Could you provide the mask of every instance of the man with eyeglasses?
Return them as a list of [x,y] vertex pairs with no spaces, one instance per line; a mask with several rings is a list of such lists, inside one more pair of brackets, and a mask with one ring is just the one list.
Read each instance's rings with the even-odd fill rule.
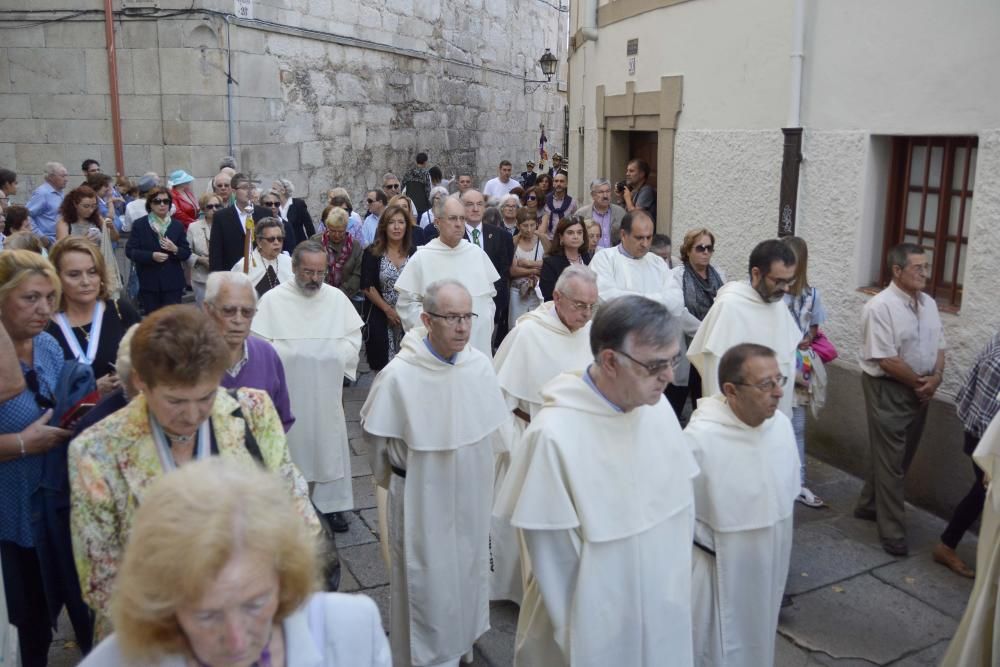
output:
[[327,516],[333,530],[343,532],[349,531],[348,514],[354,505],[349,444],[342,401],[344,378],[355,379],[361,344],[362,321],[350,300],[341,290],[324,283],[328,268],[326,250],[320,242],[310,240],[299,243],[292,255],[293,281],[280,284],[261,298],[250,328],[253,334],[270,342],[276,350],[283,364],[296,420],[286,436],[291,457],[309,483],[312,500],[318,510]]
[[[436,219],[439,235],[418,249],[405,265],[395,285],[399,295],[396,308],[406,332],[421,325],[422,303],[428,284],[446,278],[460,281],[472,295],[473,309],[477,316],[473,324],[470,339],[471,345],[492,359],[492,338],[494,326],[496,282],[501,278],[489,257],[483,250],[466,240],[466,206],[456,198],[450,197],[445,201],[443,217]],[[507,243],[512,242],[505,232],[498,229],[497,233],[507,237]]]
[[[512,450],[516,447],[521,434],[542,407],[542,387],[561,373],[582,370],[592,361],[589,338],[591,317],[598,300],[597,277],[591,269],[582,265],[570,265],[560,274],[553,291],[553,301],[546,302],[521,317],[498,348],[494,363],[501,389],[514,416],[514,431],[506,449],[497,455],[494,492],[498,493],[506,476]],[[495,518],[491,532],[491,541],[494,564],[491,580],[491,600],[509,600],[520,604],[523,593],[519,539],[517,533],[506,520]]]
[[854,512],[855,517],[876,522],[883,550],[892,555],[899,556],[908,554],[904,516],[904,477],[921,438],[929,404],[941,384],[945,362],[945,341],[935,299],[923,292],[929,271],[927,256],[922,247],[911,243],[901,243],[889,249],[886,262],[892,273],[891,284],[866,303],[862,313],[863,333],[860,360],[868,424],[870,455],[869,470]]
[[611,202],[612,186],[609,180],[605,178],[597,178],[590,183],[591,204],[578,209],[577,214],[585,219],[592,219],[601,226],[601,236],[598,242],[598,248],[606,248],[616,245],[620,242],[621,223],[626,213],[625,209]]
[[[687,351],[687,357],[702,379],[703,396],[711,396],[721,392],[718,377],[719,363],[725,353],[734,346],[743,343],[754,343],[774,349],[780,373],[786,378],[794,378],[796,366],[796,348],[803,337],[797,323],[782,300],[795,276],[796,256],[788,245],[774,238],[759,243],[749,255],[749,281],[730,281],[719,290],[712,306],[701,323]],[[786,385],[779,407],[790,419],[792,414],[792,385]]]
[[[209,241],[209,257],[210,271],[229,271],[234,264],[244,257],[247,220],[251,218],[256,221],[271,215],[271,211],[253,204],[251,200],[252,183],[246,175],[237,173],[232,177],[231,184],[235,202],[214,214]],[[223,199],[224,204],[229,199]]]
[[251,323],[257,311],[257,295],[251,280],[243,273],[217,272],[209,275],[206,284],[205,311],[217,326],[229,349],[230,365],[222,377],[221,386],[227,389],[246,387],[260,389],[268,393],[281,419],[286,434],[294,423],[284,369],[280,358],[272,345],[263,339],[250,336]]
[[662,394],[678,360],[680,323],[662,304],[638,295],[625,295],[600,306],[590,329],[591,363],[584,369],[559,375],[540,390],[544,402],[511,455],[511,465],[493,511],[521,530],[532,568],[521,605],[515,644],[515,664],[650,667],[664,665],[693,666],[691,611],[692,528],[694,520],[693,478],[699,471],[675,415]]
[[369,246],[374,240],[380,218],[388,203],[388,199],[384,191],[378,189],[367,192],[366,201],[368,209],[368,214],[362,224],[359,237],[354,238],[361,243],[362,248]]
[[379,527],[380,534],[387,534],[390,545],[390,641],[395,665],[456,665],[463,656],[471,663],[473,643],[489,628],[489,538],[494,466],[494,443],[510,417],[489,358],[469,344],[477,314],[469,291],[457,280],[448,278],[428,283],[422,302],[421,327],[412,329],[403,338],[400,351],[376,377],[360,415],[376,485],[388,491],[387,524]]
[[701,472],[694,480],[696,518],[693,557],[693,625],[698,664],[718,666],[739,665],[753,666],[774,665],[775,634],[789,567],[792,544],[794,503],[800,489],[798,452],[790,419],[777,410],[787,378],[780,372],[774,349],[748,342],[731,347],[721,358],[717,377],[722,392],[701,399],[685,431]]

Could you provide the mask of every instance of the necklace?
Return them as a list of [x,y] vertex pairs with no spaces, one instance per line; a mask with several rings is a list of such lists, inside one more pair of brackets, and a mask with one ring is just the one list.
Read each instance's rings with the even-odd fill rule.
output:
[[80,330],[79,331],[83,336],[85,340],[89,343],[90,339],[90,332],[83,327],[86,325],[78,325],[73,328]]

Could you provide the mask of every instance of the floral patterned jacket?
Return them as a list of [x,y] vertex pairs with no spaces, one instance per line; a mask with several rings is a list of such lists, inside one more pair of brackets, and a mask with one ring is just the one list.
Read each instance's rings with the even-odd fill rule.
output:
[[[83,598],[98,614],[98,636],[104,636],[110,627],[107,623],[112,588],[136,512],[148,487],[164,472],[150,428],[145,397],[140,394],[125,407],[84,431],[69,446],[69,472],[72,502],[71,524],[74,555]],[[247,418],[267,468],[278,473],[286,479],[300,514],[320,534],[320,524],[309,498],[307,483],[289,457],[282,423],[267,392],[243,387],[237,391],[238,404],[226,390],[219,388],[210,419],[220,455],[256,464],[244,444],[245,420],[232,414],[239,408]]]

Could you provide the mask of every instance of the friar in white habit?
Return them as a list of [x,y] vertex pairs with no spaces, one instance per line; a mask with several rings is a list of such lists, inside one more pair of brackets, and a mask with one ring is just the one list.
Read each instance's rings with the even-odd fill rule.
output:
[[1000,605],[1000,518],[1000,486],[994,486],[1000,478],[1000,414],[993,418],[973,453],[973,460],[984,472],[985,478],[989,483],[982,516],[977,549],[975,582],[964,615],[943,659],[940,667],[983,667],[996,665],[1000,660],[1000,648],[997,644],[997,639],[1000,635],[1000,616],[996,613]]
[[728,282],[719,290],[714,303],[702,322],[687,351],[687,357],[703,379],[703,396],[711,396],[721,392],[718,377],[720,358],[734,345],[747,342],[763,345],[774,349],[781,374],[787,378],[779,409],[791,419],[793,388],[796,365],[796,349],[802,338],[801,331],[783,300],[795,275],[796,257],[788,245],[777,239],[762,241],[752,250],[749,261],[749,282],[739,281]]
[[353,499],[349,444],[342,402],[343,378],[355,379],[359,355],[363,322],[352,304],[342,291],[326,284],[327,256],[325,248],[316,241],[304,241],[294,249],[292,259],[294,281],[282,284],[265,293],[259,302],[251,327],[252,334],[273,344],[284,366],[290,400],[297,418],[286,436],[291,459],[309,482],[313,502],[319,511],[327,515],[334,530],[341,532],[348,531],[347,511],[353,508]]
[[542,388],[543,405],[512,454],[511,466],[494,511],[522,531],[532,568],[518,619],[514,664],[520,667],[599,667],[692,666],[691,568],[694,510],[692,479],[699,471],[679,424],[663,393],[677,361],[680,326],[663,305],[639,296],[623,296],[601,306],[591,325],[592,363],[582,372],[561,374]]
[[693,576],[693,611],[695,664],[704,667],[758,667],[774,664],[775,633],[789,566],[792,543],[794,502],[799,492],[799,459],[791,421],[777,409],[785,384],[772,349],[754,344],[740,344],[729,349],[720,360],[719,377],[722,393],[700,399],[685,431],[701,471],[694,481],[696,518]]
[[419,248],[406,264],[395,285],[398,294],[397,309],[405,331],[421,325],[423,310],[421,303],[430,284],[445,279],[457,280],[467,288],[473,300],[473,311],[477,316],[472,324],[471,345],[491,358],[495,307],[493,299],[496,294],[494,283],[500,278],[489,257],[483,250],[465,239],[466,230],[465,211],[463,204],[455,198],[447,198],[443,216],[436,218],[439,236]]
[[489,628],[489,538],[494,458],[498,430],[511,420],[489,358],[469,344],[474,316],[472,297],[460,282],[448,279],[429,284],[423,295],[423,327],[411,329],[404,337],[398,355],[377,375],[360,415],[376,483],[388,491],[388,533],[390,553],[390,641],[395,667],[457,665],[460,657],[471,663],[473,642]]
[[[497,454],[494,492],[498,494],[509,467],[510,449],[516,447],[525,428],[542,407],[541,387],[563,372],[581,371],[593,361],[589,340],[591,316],[598,299],[596,276],[587,266],[571,265],[560,274],[553,291],[553,301],[546,302],[519,318],[498,349],[493,363],[508,407],[516,417],[507,449]],[[491,600],[509,600],[520,604],[523,595],[522,552],[518,533],[505,519],[494,517],[491,533],[491,553],[494,561],[491,582]]]

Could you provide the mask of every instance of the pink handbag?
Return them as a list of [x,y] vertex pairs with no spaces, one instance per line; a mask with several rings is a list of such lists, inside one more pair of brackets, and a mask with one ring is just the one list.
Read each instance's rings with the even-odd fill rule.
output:
[[830,363],[838,357],[838,352],[833,344],[822,330],[818,329],[816,334],[812,341],[811,346],[812,350],[816,353],[824,364]]

